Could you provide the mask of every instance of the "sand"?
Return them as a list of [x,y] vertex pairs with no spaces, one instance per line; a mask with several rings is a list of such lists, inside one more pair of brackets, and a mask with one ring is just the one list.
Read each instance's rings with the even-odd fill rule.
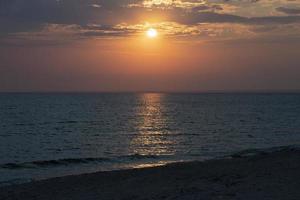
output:
[[56,178],[19,185],[0,188],[0,199],[14,199],[27,200],[31,199],[44,200],[110,200],[118,199],[123,200],[132,200],[136,199],[143,200],[160,200],[164,199],[189,200],[195,199],[200,200],[234,199],[251,200],[300,200],[300,150],[294,149],[287,149],[271,153],[266,153],[249,157],[241,157],[237,156],[231,159],[224,159],[201,162],[179,163],[159,167],[96,173]]

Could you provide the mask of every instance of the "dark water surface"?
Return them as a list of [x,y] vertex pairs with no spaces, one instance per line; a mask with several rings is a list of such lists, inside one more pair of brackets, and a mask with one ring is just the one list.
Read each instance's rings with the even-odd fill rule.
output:
[[300,94],[154,94],[150,93],[140,94],[15,94],[4,94],[0,95],[0,186],[2,185],[71,174],[77,174],[105,170],[110,170],[158,165],[176,161],[201,160],[223,156],[247,149],[264,148],[300,144]]

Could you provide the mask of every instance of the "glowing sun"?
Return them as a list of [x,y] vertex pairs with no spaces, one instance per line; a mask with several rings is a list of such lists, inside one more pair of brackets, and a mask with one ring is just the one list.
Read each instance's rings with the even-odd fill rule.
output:
[[149,38],[153,38],[157,37],[158,33],[156,29],[151,28],[149,29],[148,29],[146,33]]

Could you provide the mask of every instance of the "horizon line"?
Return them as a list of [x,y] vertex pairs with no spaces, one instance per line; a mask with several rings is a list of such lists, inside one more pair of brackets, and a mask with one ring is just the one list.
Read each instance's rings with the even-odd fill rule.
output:
[[224,94],[229,93],[227,94],[234,93],[268,93],[300,93],[300,89],[292,89],[294,90],[288,89],[281,90],[271,89],[263,89],[261,90],[217,90],[187,91],[171,91],[157,90],[159,91],[151,90],[144,90],[146,91],[141,90],[133,91],[135,90],[114,91],[115,90],[109,91],[78,91],[67,90],[65,91],[54,91],[56,90],[50,91],[35,90],[31,91],[0,91],[0,94],[12,94],[17,93],[22,94],[46,94],[57,93],[55,94],[82,93],[94,93],[92,94],[99,93],[112,93],[110,94],[117,93],[160,93],[181,94],[216,94],[221,93],[219,94]]

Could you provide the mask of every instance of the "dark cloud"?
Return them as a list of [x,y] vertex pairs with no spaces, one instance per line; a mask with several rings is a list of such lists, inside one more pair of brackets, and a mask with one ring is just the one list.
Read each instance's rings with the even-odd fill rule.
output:
[[286,14],[296,15],[294,14],[300,14],[300,9],[292,8],[279,7],[275,9],[278,11]]
[[282,24],[295,23],[300,22],[300,16],[281,16],[259,17],[253,17],[251,18],[243,17],[235,15],[227,14],[223,14],[212,12],[204,12],[200,13],[189,13],[182,17],[183,16],[177,16],[173,15],[174,22],[175,21],[180,22],[185,24],[208,23],[234,23],[253,24]]
[[192,9],[192,10],[196,12],[198,11],[202,11],[215,10],[223,10],[222,6],[218,5],[214,5],[210,6],[206,5],[199,5],[201,6],[197,6]]
[[233,1],[242,2],[246,2],[255,3],[261,1],[259,0],[224,0],[224,2],[235,2]]
[[86,26],[88,24],[95,23],[105,25],[112,25],[124,22],[129,22],[137,17],[142,11],[142,9],[133,9],[125,8],[129,1],[127,0],[120,1],[116,0],[105,1],[99,0],[25,0],[27,1],[19,0],[0,0],[0,35],[2,34],[36,30],[40,28],[45,24],[74,24],[82,26]]
[[[252,25],[264,25],[281,24],[300,23],[300,15],[282,16],[252,17],[239,16],[234,14],[219,13],[225,10],[221,4],[203,5],[197,6],[190,10],[179,7],[175,7],[171,9],[163,9],[155,7],[151,9],[143,7],[128,7],[129,4],[140,3],[142,0],[48,0],[0,0],[0,36],[4,37],[10,35],[17,33],[37,32],[42,30],[48,24],[59,24],[64,26],[73,25],[80,28],[73,30],[74,34],[82,37],[123,36],[134,34],[136,30],[124,29],[118,29],[115,26],[121,23],[132,24],[142,23],[150,18],[155,18],[188,26],[193,26],[203,23],[230,23]],[[299,10],[280,7],[276,10],[291,14],[298,14]],[[99,26],[92,26],[94,24]]]
[[206,5],[199,5],[201,6],[197,6],[193,8],[193,11],[197,11],[208,10],[210,9],[210,7]]

